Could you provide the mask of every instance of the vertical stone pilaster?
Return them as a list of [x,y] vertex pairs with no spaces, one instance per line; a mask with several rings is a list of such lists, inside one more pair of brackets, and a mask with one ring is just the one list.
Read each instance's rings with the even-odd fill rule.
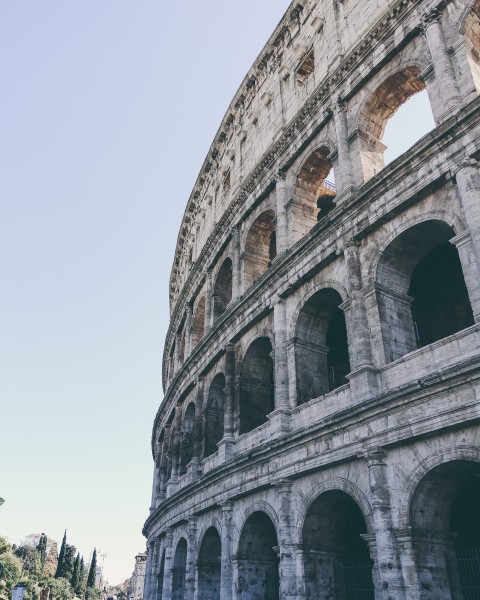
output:
[[280,480],[274,484],[278,494],[279,500],[279,528],[278,535],[279,559],[280,597],[284,600],[292,600],[297,598],[296,573],[295,550],[293,543],[293,537],[294,521],[292,511],[291,494],[292,482],[288,480]]
[[180,332],[177,332],[175,336],[175,348],[173,366],[172,378],[181,365],[180,364],[180,347],[181,339]]
[[173,531],[170,527],[166,532],[165,545],[165,564],[164,568],[163,591],[162,600],[171,600],[172,596],[172,588],[173,566]]
[[235,347],[232,343],[226,346],[225,365],[225,399],[224,422],[224,432],[223,439],[218,443],[219,455],[225,460],[227,460],[235,455],[235,441],[234,437],[235,417],[234,413],[235,409]]
[[438,96],[437,101],[433,106],[437,104],[442,107],[442,113],[434,115],[436,122],[439,122],[456,110],[461,105],[459,91],[452,63],[449,55],[441,22],[441,13],[437,8],[422,15],[422,30],[425,37],[432,61],[435,73],[435,89]]
[[195,590],[195,576],[197,552],[197,519],[192,517],[189,520],[187,531],[187,554],[186,563],[185,586],[184,600],[194,600]]
[[349,300],[341,306],[345,313],[347,325],[349,344],[349,352],[351,372],[348,377],[353,394],[356,399],[361,399],[373,396],[378,392],[380,386],[378,373],[374,366],[370,333],[368,325],[367,311],[363,289],[358,243],[354,240],[350,240],[344,251],[344,257],[348,283]]
[[150,509],[150,513],[153,513],[158,503],[159,490],[160,482],[161,477],[160,470],[156,462],[154,466],[154,470],[152,490],[151,504]]
[[152,590],[153,585],[153,579],[155,570],[154,561],[155,541],[153,541],[148,543],[147,550],[147,560],[145,572],[144,595],[144,600],[153,600],[154,594]]
[[232,242],[231,240],[232,248],[232,301],[237,300],[241,295],[241,252],[240,241],[241,233],[240,226],[238,225],[231,229]]
[[375,535],[376,559],[377,572],[379,583],[378,587],[382,592],[382,599],[387,600],[393,599],[400,600],[405,600],[405,589],[396,540],[392,528],[391,503],[387,475],[386,452],[380,448],[366,450],[364,457],[367,459],[369,478],[372,512]]
[[193,482],[201,476],[201,462],[203,447],[203,438],[204,434],[203,429],[203,414],[205,387],[205,381],[204,377],[199,377],[197,381],[196,388],[195,417],[193,441],[193,455],[191,463],[191,476]]
[[233,596],[233,572],[232,555],[233,525],[233,503],[227,502],[222,505],[222,541],[221,558],[221,592],[220,596],[222,600],[231,600]]
[[181,415],[182,407],[181,403],[178,403],[176,407],[175,420],[175,425],[172,433],[173,437],[172,454],[172,470],[170,479],[167,488],[167,496],[170,497],[176,490],[180,473],[181,449],[181,437],[182,413]]
[[347,107],[345,102],[338,100],[334,107],[333,112],[336,132],[338,155],[338,168],[335,174],[335,180],[338,196],[353,186],[353,171],[348,138]]
[[420,600],[421,596],[418,584],[418,575],[415,556],[414,546],[411,527],[405,530],[395,530],[395,536],[397,540],[401,565],[403,579],[405,583],[405,594],[406,600]]
[[276,198],[276,226],[277,230],[276,232],[277,254],[281,254],[290,247],[290,242],[288,234],[287,219],[287,209],[286,207],[289,200],[289,188],[286,182],[286,173],[279,171],[276,178],[276,186],[275,190]]
[[213,290],[212,275],[212,271],[209,267],[206,272],[205,281],[205,318],[204,329],[205,335],[209,332],[212,326],[213,320]]
[[186,313],[185,336],[185,360],[190,356],[192,349],[192,336],[193,314],[193,305],[190,301],[187,305]]
[[291,408],[289,396],[288,375],[287,338],[287,321],[285,300],[277,296],[277,302],[274,307],[274,346],[275,400],[275,408],[274,412],[280,414],[282,430],[288,430],[290,423]]

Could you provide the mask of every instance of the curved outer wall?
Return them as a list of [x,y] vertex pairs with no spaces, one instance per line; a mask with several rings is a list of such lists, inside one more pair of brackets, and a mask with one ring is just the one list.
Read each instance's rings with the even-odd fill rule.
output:
[[[238,90],[217,133],[188,203],[179,235],[170,282],[171,320],[165,347],[163,373],[165,396],[153,426],[154,481],[150,513],[143,530],[149,540],[145,600],[354,598],[437,599],[480,598],[480,580],[471,582],[474,592],[466,592],[464,562],[470,549],[480,573],[480,528],[469,508],[480,499],[479,397],[480,275],[480,178],[479,174],[480,2],[468,0],[303,0],[292,4]],[[426,89],[435,123],[434,129],[386,167],[382,139],[387,121],[405,101]]]

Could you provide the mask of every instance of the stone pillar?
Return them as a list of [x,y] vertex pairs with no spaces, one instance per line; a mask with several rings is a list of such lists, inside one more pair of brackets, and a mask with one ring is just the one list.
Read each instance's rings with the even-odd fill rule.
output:
[[185,337],[185,360],[190,356],[192,349],[192,336],[193,314],[193,305],[190,301],[187,306],[186,312]]
[[235,417],[235,352],[235,346],[229,343],[226,348],[225,363],[225,396],[224,419],[224,430],[223,439],[219,442],[218,447],[219,456],[225,461],[233,457],[235,453],[235,441],[234,437]]
[[305,578],[304,555],[303,547],[300,543],[294,546],[295,558],[296,579],[297,593],[298,600],[306,598]]
[[436,93],[439,97],[439,104],[442,108],[442,113],[434,115],[437,123],[447,117],[461,105],[460,96],[452,63],[448,52],[445,38],[441,22],[441,12],[437,9],[433,9],[422,15],[422,28],[432,60],[435,73],[435,85]]
[[186,565],[184,600],[194,600],[195,590],[195,577],[197,553],[197,522],[195,518],[190,518],[188,524],[187,535],[188,539]]
[[479,288],[480,284],[480,175],[477,161],[468,157],[456,171],[456,181],[458,193],[467,226],[467,231],[465,236],[460,235],[450,241],[458,248],[470,300],[474,314],[475,321],[480,323],[480,292]]
[[380,388],[378,371],[374,367],[372,354],[371,339],[368,323],[367,312],[363,290],[358,241],[351,240],[347,245],[344,251],[344,257],[348,283],[349,300],[340,307],[345,311],[347,323],[351,372],[348,377],[354,398],[361,399],[375,395]]
[[419,581],[415,556],[414,545],[412,537],[412,528],[402,530],[395,530],[395,536],[397,540],[403,578],[405,585],[405,594],[406,600],[420,600],[421,595],[418,583]]
[[377,571],[382,597],[386,600],[393,598],[400,600],[405,599],[405,589],[395,536],[392,530],[391,501],[387,475],[386,452],[380,448],[368,450],[365,454],[368,466],[372,512],[375,534],[375,542],[377,557]]
[[279,557],[280,561],[279,566],[280,592],[280,596],[282,600],[297,599],[295,551],[293,544],[293,538],[295,522],[292,512],[291,494],[292,482],[288,480],[280,480],[274,484],[278,494],[279,502],[279,526],[278,535]]
[[179,402],[176,406],[175,421],[174,429],[172,433],[173,437],[172,454],[172,470],[170,479],[167,486],[167,497],[170,497],[176,490],[180,473],[181,453],[181,443],[182,433],[181,429],[182,421],[182,406]]
[[205,320],[204,329],[205,335],[209,332],[212,326],[213,320],[213,292],[212,273],[212,269],[207,269],[205,279]]
[[221,589],[220,598],[223,600],[231,600],[233,596],[233,570],[232,557],[233,525],[233,503],[227,502],[222,505],[222,520],[221,575]]
[[336,133],[338,153],[338,168],[335,174],[335,182],[338,196],[352,187],[353,187],[353,171],[348,138],[347,106],[345,102],[338,100],[334,108],[334,118]]
[[174,366],[172,374],[172,379],[175,374],[175,373],[180,367],[181,366],[180,361],[180,350],[181,336],[179,331],[175,336],[175,343],[174,362]]
[[287,250],[290,244],[289,240],[287,224],[287,211],[286,206],[289,200],[289,188],[286,182],[286,173],[279,171],[276,178],[276,186],[275,190],[276,196],[276,235],[277,253],[278,255]]
[[154,588],[153,581],[155,570],[155,566],[154,564],[155,560],[154,556],[155,552],[155,541],[153,541],[148,544],[147,551],[147,560],[145,572],[144,595],[143,593],[144,600],[152,600],[155,596],[153,589]]
[[287,321],[285,301],[277,296],[277,302],[274,307],[274,350],[275,408],[274,412],[280,416],[282,430],[288,430],[290,423],[291,409],[289,397],[288,374],[287,339]]
[[169,528],[166,532],[165,545],[165,563],[164,568],[163,591],[162,600],[171,600],[172,594],[173,561],[174,560],[173,553],[173,529]]
[[203,438],[204,434],[203,429],[203,410],[204,404],[205,382],[204,377],[199,377],[197,381],[195,411],[195,417],[193,441],[193,455],[191,463],[191,478],[193,482],[201,476],[201,463],[203,447]]
[[[152,489],[152,493],[150,510],[150,514],[153,513],[158,504],[159,490],[160,482],[161,478],[160,469],[156,462],[154,466],[154,472]],[[159,449],[159,453],[162,451]]]
[[240,241],[241,233],[240,226],[238,225],[231,229],[232,258],[232,301],[237,300],[241,295],[241,250]]

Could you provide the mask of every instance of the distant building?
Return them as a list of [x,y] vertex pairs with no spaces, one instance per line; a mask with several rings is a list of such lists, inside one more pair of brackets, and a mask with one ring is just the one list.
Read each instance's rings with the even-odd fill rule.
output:
[[140,553],[135,556],[135,567],[130,580],[127,592],[127,596],[128,600],[142,600],[143,596],[145,576],[147,555],[144,553]]

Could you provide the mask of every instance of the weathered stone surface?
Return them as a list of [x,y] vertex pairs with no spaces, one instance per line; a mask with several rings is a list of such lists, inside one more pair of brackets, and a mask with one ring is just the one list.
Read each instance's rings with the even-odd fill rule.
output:
[[[154,422],[152,445],[155,465],[151,510],[143,531],[149,540],[146,600],[298,600],[306,598],[425,600],[462,598],[464,553],[480,546],[480,403],[480,177],[477,160],[480,155],[480,2],[468,0],[304,0],[292,4],[233,99],[199,175],[184,216],[170,282],[171,318],[164,354],[164,399]],[[426,88],[437,127],[403,155],[385,167],[382,138],[388,118],[414,94]],[[327,181],[333,167],[336,187]]]

